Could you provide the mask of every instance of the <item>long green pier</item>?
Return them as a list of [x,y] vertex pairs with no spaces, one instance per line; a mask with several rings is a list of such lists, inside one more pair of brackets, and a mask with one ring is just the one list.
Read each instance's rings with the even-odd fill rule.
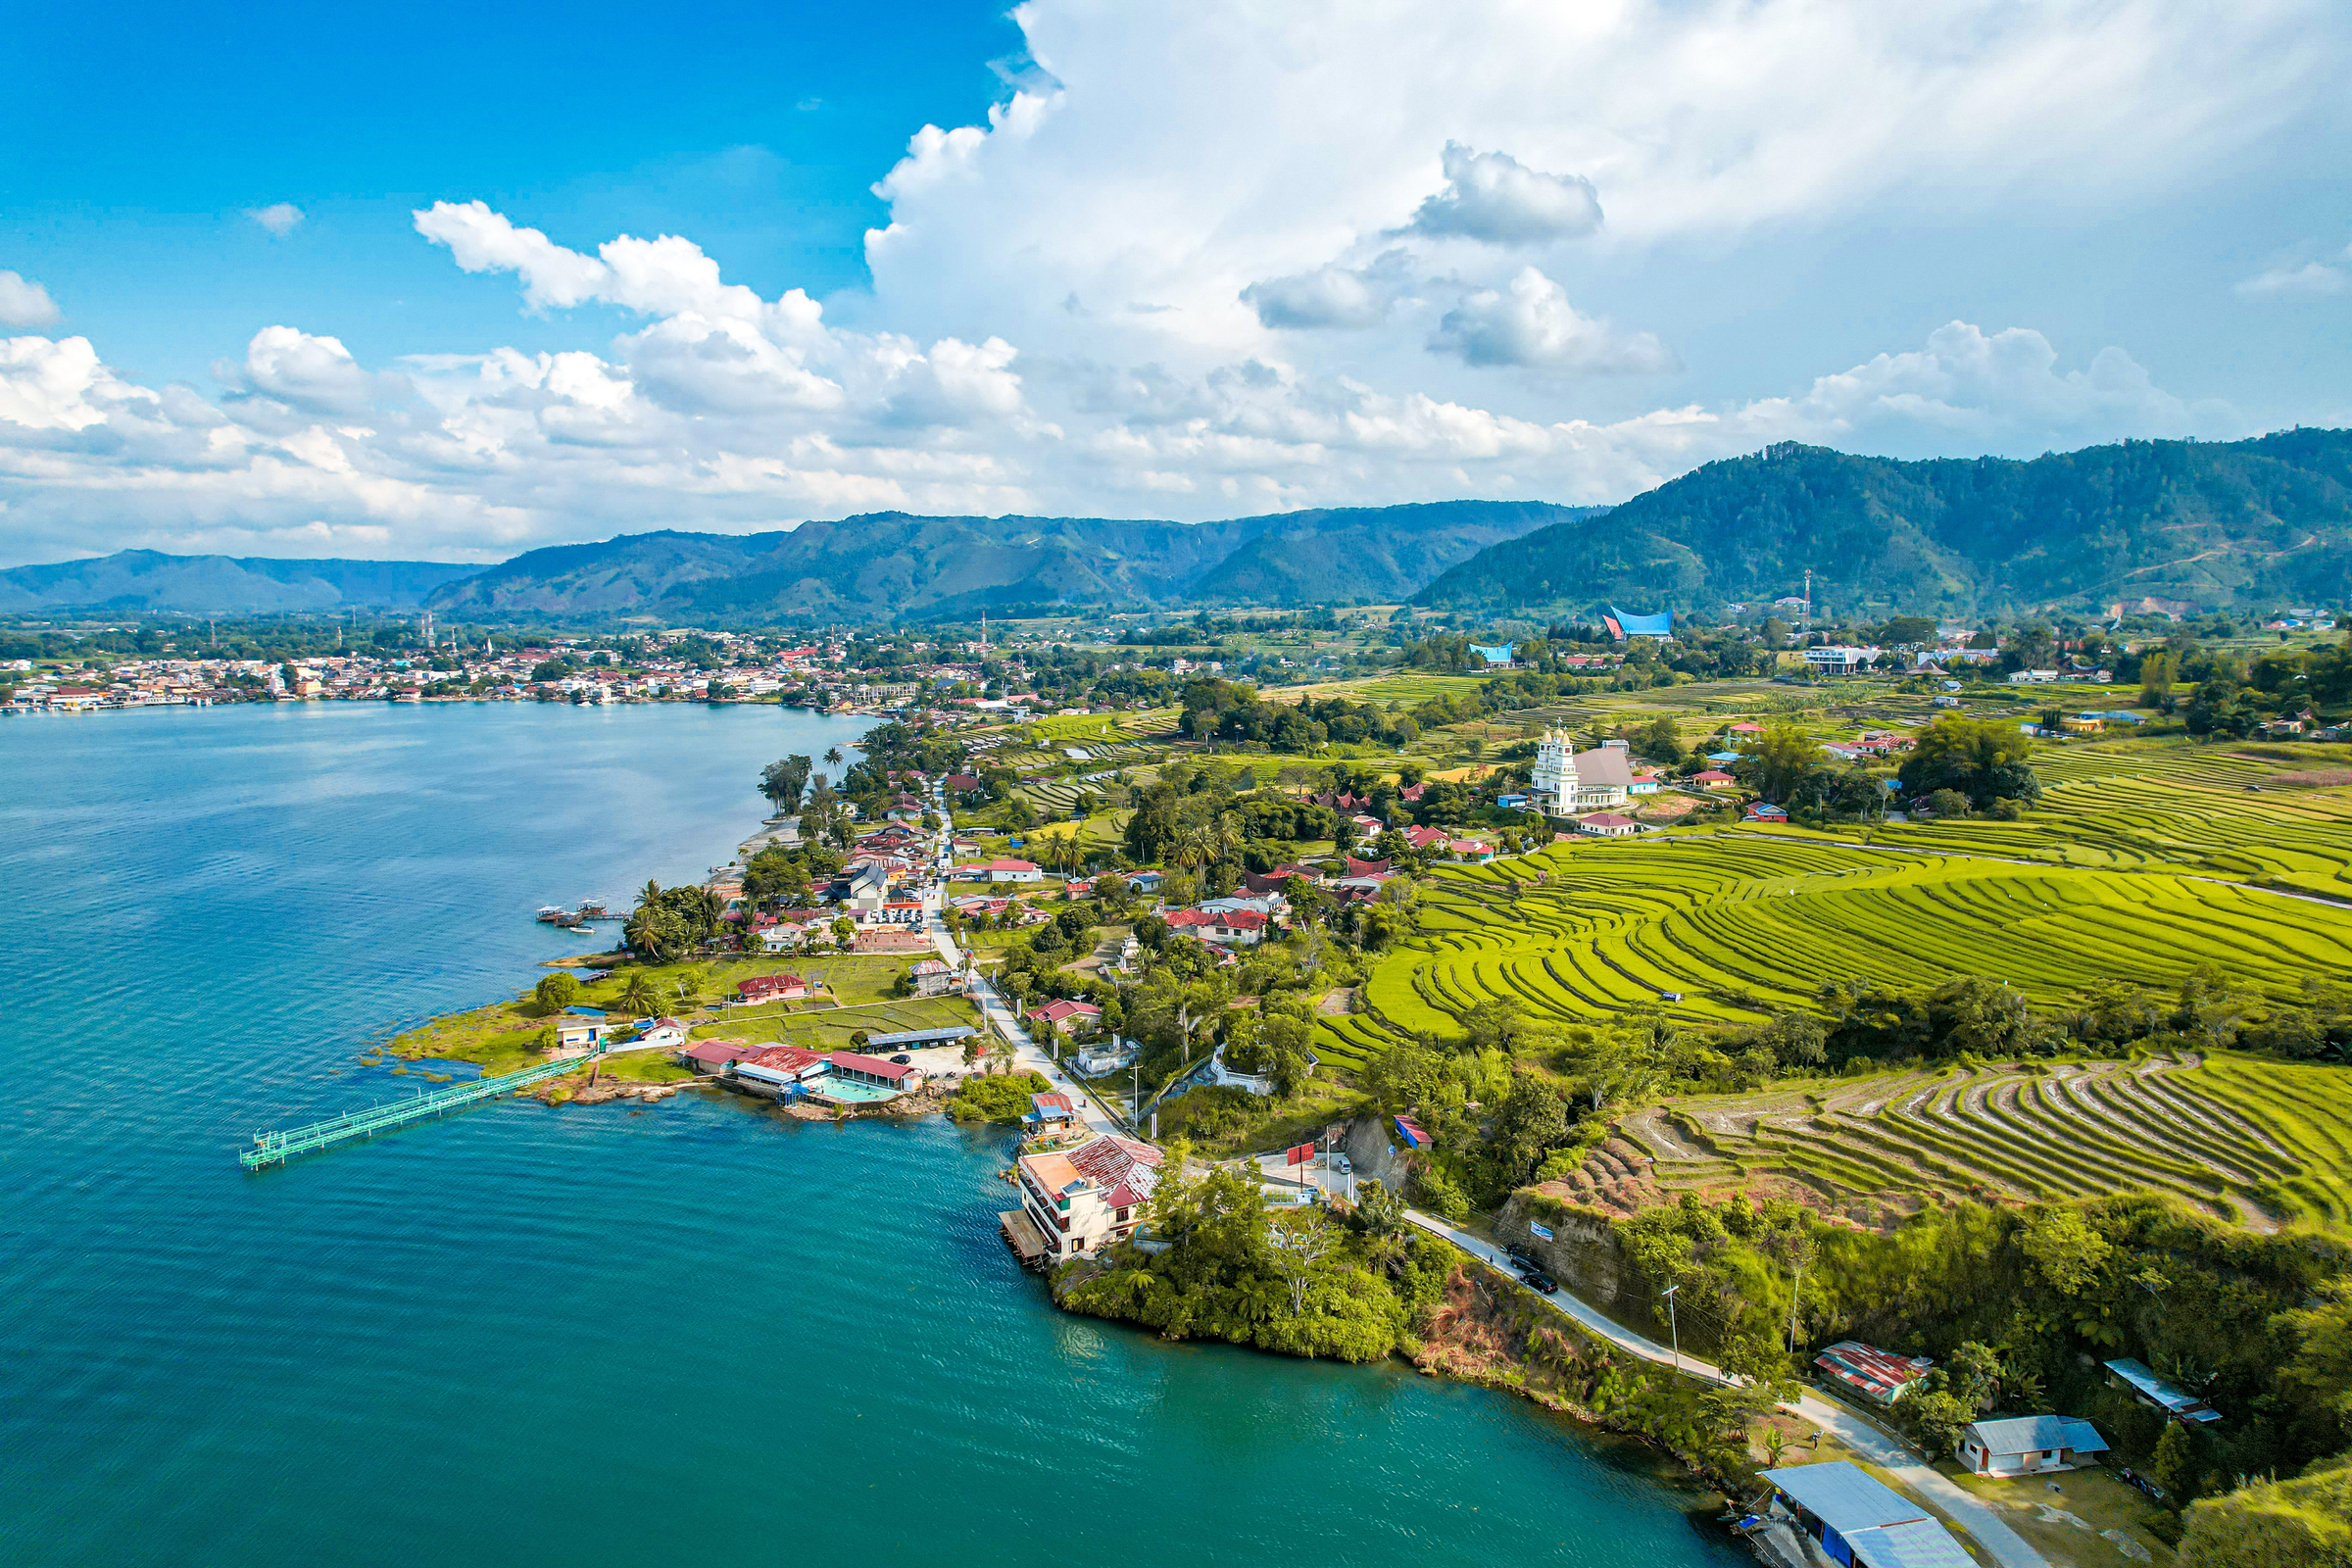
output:
[[547,1079],[582,1070],[593,1057],[572,1057],[542,1063],[507,1074],[457,1083],[388,1104],[379,1105],[296,1129],[255,1134],[254,1147],[239,1153],[240,1162],[250,1170],[282,1163],[296,1155],[314,1152],[449,1112]]

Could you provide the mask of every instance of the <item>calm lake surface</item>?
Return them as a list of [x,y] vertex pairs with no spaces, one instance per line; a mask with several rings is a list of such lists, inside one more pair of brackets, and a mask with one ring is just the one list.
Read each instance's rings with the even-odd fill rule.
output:
[[1002,1137],[928,1123],[811,1127],[696,1093],[639,1110],[504,1102],[255,1176],[234,1159],[253,1132],[414,1091],[416,1081],[354,1064],[369,1037],[526,986],[536,961],[588,943],[533,924],[536,906],[699,877],[757,823],[757,769],[779,755],[851,745],[861,725],[768,709],[359,706],[336,703],[0,721],[0,944],[8,958],[0,1144],[0,1562],[33,1564],[702,1563],[1480,1564],[1689,1565],[1752,1562],[1642,1456],[1507,1398],[1389,1368],[1348,1368],[1158,1341],[1054,1312],[995,1238]]

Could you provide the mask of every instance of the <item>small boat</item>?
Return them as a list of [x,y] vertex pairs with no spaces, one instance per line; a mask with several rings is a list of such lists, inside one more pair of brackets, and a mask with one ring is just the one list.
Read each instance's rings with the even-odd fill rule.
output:
[[558,924],[564,923],[566,917],[566,912],[555,906],[541,906],[535,916],[536,920],[543,923]]
[[601,919],[609,917],[609,907],[607,902],[601,898],[580,901],[577,913],[584,919]]

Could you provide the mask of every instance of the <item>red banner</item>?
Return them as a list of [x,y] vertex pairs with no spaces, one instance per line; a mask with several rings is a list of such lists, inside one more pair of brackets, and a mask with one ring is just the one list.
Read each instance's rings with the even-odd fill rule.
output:
[[1316,1145],[1309,1143],[1290,1148],[1285,1152],[1286,1165],[1298,1165],[1311,1162],[1316,1152]]

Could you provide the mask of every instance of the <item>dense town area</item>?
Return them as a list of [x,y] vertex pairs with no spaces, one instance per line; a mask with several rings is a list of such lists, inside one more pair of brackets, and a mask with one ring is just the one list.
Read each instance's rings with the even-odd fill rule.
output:
[[[1292,1354],[1381,1359],[1501,1386],[1671,1449],[1722,1490],[1762,1555],[1793,1566],[1839,1541],[1864,1562],[2234,1561],[2224,1545],[2327,1513],[2294,1471],[2346,1446],[2337,1415],[2280,1391],[2337,1387],[2326,1348],[2352,1319],[2334,1242],[2352,1205],[2328,1152],[2352,1134],[2352,1100],[2333,1085],[2352,1047],[2352,776],[2331,745],[2352,713],[2352,662],[2328,615],[1975,629],[1916,621],[1812,631],[1801,608],[1715,627],[1620,612],[1511,640],[1366,612],[1250,626],[1206,615],[1124,629],[1029,620],[956,636],[531,635],[379,628],[370,653],[240,661],[248,699],[362,697],[784,703],[872,716],[858,747],[779,759],[758,781],[768,814],[701,883],[538,914],[612,937],[510,1003],[429,1022],[379,1053],[453,1101],[506,1084],[560,1103],[724,1089],[797,1119],[937,1113],[1014,1129],[1000,1230],[1067,1309]],[[68,672],[45,642],[14,700],[53,699]],[[109,681],[173,673],[161,646],[109,664]]]

